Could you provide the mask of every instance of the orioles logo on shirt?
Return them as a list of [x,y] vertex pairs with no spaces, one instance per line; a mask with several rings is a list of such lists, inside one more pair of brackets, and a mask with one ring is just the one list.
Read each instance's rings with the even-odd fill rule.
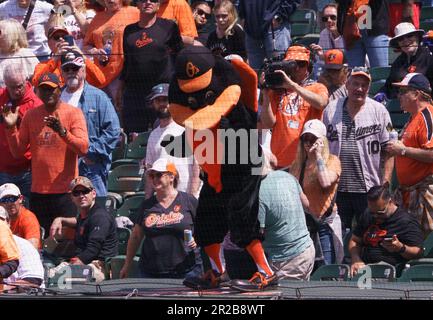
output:
[[186,65],[186,73],[188,77],[193,78],[196,74],[200,72],[200,69],[193,64],[192,62],[188,62]]
[[416,72],[417,67],[415,65],[411,65],[410,67],[409,65],[408,72],[408,73],[412,73]]
[[382,242],[384,238],[388,233],[387,230],[380,229],[378,225],[371,225],[364,234],[363,239],[366,244],[373,247],[378,247],[380,242]]
[[146,217],[144,221],[144,223],[145,227],[150,228],[155,227],[160,228],[165,226],[177,224],[181,222],[184,217],[183,213],[171,211],[173,212],[171,212],[167,214],[159,214],[153,213]]
[[141,48],[153,42],[153,39],[148,37],[147,33],[145,32],[143,32],[141,36],[141,38],[136,41],[136,46],[139,48]]

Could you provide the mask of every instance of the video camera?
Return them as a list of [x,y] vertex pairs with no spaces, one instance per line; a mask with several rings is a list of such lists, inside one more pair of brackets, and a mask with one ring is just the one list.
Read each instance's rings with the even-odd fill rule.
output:
[[295,74],[297,67],[297,62],[294,60],[284,60],[284,54],[279,56],[270,58],[264,60],[263,69],[265,76],[265,80],[264,87],[273,89],[279,87],[283,82],[283,76],[279,73],[274,72],[280,70],[284,71],[287,75],[287,76],[291,77]]

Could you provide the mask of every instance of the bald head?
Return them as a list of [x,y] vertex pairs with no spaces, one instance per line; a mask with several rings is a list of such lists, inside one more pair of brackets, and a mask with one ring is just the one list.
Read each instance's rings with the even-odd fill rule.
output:
[[7,91],[8,91],[9,95],[12,100],[18,100],[22,99],[25,93],[26,83],[26,76],[23,68],[21,64],[11,63],[6,66],[3,73],[3,76]]

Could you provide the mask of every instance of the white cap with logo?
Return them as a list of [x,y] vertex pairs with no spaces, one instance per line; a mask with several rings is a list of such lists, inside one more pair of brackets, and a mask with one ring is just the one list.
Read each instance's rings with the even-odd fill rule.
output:
[[9,183],[7,183],[0,186],[0,199],[7,196],[20,196],[21,194],[20,190],[15,184]]
[[301,136],[307,133],[309,133],[313,135],[318,138],[327,136],[326,135],[326,131],[327,132],[325,124],[322,121],[315,119],[307,121],[304,125],[304,127]]

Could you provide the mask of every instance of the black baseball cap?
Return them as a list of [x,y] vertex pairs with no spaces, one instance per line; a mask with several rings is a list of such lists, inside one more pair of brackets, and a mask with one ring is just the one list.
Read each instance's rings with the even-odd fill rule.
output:
[[58,77],[54,74],[52,73],[45,73],[39,78],[37,86],[39,87],[43,85],[47,85],[53,88],[56,88],[60,86],[60,81]]

